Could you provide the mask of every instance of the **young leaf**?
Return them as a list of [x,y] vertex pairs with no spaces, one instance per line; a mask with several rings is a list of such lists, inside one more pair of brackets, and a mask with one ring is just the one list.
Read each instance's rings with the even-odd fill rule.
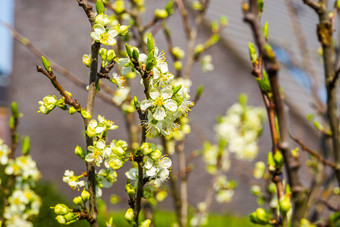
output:
[[28,155],[30,150],[30,140],[28,136],[26,136],[22,138],[22,151],[23,155]]
[[265,22],[265,23],[262,29],[263,33],[263,34],[266,40],[267,39],[268,41],[268,22]]
[[96,9],[98,14],[104,13],[105,9],[103,2],[101,0],[97,0],[96,5]]
[[149,53],[151,51],[154,50],[154,41],[151,33],[149,33],[149,35],[147,37],[147,49]]
[[42,59],[42,63],[45,69],[46,69],[50,74],[52,70],[50,65],[50,61],[47,61],[45,57],[43,56],[40,58]]

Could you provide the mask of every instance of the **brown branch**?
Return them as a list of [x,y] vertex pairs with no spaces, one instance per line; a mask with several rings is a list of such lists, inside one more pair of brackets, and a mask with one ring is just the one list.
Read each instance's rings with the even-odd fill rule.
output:
[[318,2],[316,2],[312,0],[303,0],[303,3],[309,6],[317,12],[321,9],[321,7]]
[[318,152],[311,149],[306,146],[302,141],[290,134],[290,138],[294,141],[305,151],[314,157],[318,160],[322,162],[323,164],[328,166],[334,169],[335,170],[339,170],[340,168],[340,166],[338,166],[334,163],[323,158]]
[[60,84],[57,80],[55,75],[54,75],[52,70],[50,73],[45,70],[40,66],[37,65],[36,67],[38,72],[39,72],[46,76],[50,80],[53,85],[65,99],[65,103],[66,103],[72,106],[76,109],[78,110],[82,108],[80,104],[76,99],[74,100],[72,99],[66,91]]
[[88,0],[77,0],[78,4],[82,7],[86,14],[88,18],[90,23],[91,23],[92,26],[93,24],[95,19],[96,13],[95,11],[94,13],[92,6],[86,1]]
[[287,119],[286,111],[281,98],[278,74],[279,66],[275,54],[272,50],[266,50],[267,43],[263,35],[259,17],[257,2],[256,0],[249,0],[247,7],[244,7],[244,21],[250,25],[254,38],[256,44],[263,58],[264,65],[268,74],[272,92],[274,104],[279,126],[280,138],[277,145],[284,157],[286,170],[288,178],[288,182],[292,189],[294,205],[293,216],[292,222],[293,226],[298,226],[301,220],[304,216],[305,201],[306,195],[298,173],[299,163],[292,155],[289,149],[289,137]]
[[181,15],[186,36],[188,37],[186,38],[190,38],[191,30],[189,21],[188,17],[188,13],[184,5],[182,0],[175,0],[177,6]]

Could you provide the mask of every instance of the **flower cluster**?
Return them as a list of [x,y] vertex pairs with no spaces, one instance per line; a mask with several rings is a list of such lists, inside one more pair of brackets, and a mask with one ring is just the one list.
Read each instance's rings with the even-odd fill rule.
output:
[[245,96],[240,96],[240,103],[235,104],[230,107],[225,116],[221,118],[219,123],[216,127],[217,136],[218,140],[223,140],[226,142],[228,150],[235,154],[238,159],[253,160],[257,156],[258,150],[258,137],[262,131],[264,122],[266,118],[266,113],[264,109],[259,107],[252,107],[246,105],[246,100]]
[[[3,216],[5,220],[4,224],[9,227],[22,226],[34,226],[31,222],[32,217],[38,215],[41,203],[40,197],[30,188],[39,180],[40,176],[40,172],[38,171],[36,163],[28,153],[29,149],[24,152],[23,151],[24,155],[19,156],[14,159],[8,157],[11,150],[0,138],[0,164],[4,166],[4,171],[7,176],[12,178],[15,180],[13,190],[10,195],[8,199],[8,203],[5,207]],[[1,186],[6,187],[6,184]],[[0,183],[1,185],[1,178]]]
[[63,181],[69,185],[73,190],[78,189],[78,191],[80,187],[84,187],[85,185],[85,181],[82,180],[78,180],[82,177],[84,177],[84,174],[83,174],[79,176],[75,176],[75,175],[74,171],[66,170],[64,174]]
[[[144,155],[143,160],[143,178],[148,178],[148,181],[152,183],[154,186],[159,187],[162,183],[168,179],[170,173],[169,170],[172,164],[171,159],[167,157],[162,156],[161,150],[157,149],[156,144],[147,143],[143,143],[139,150],[142,155]],[[135,186],[139,185],[138,184],[138,169],[132,167],[126,174],[127,178],[135,182]]]
[[218,159],[222,160],[221,161],[221,169],[224,171],[228,171],[230,167],[230,157],[229,152],[224,152],[224,147],[214,145],[208,142],[204,142],[203,155],[203,159],[206,164],[206,168],[207,172],[211,174],[215,174],[217,171],[217,167]]
[[48,95],[43,98],[43,101],[40,101],[38,102],[40,106],[39,109],[38,113],[40,112],[44,114],[47,114],[53,110],[56,106],[58,102],[58,101],[55,95],[54,96]]
[[100,138],[104,136],[105,137],[107,130],[114,130],[118,128],[118,126],[114,125],[114,122],[107,120],[106,120],[104,116],[98,115],[98,121],[94,119],[91,119],[88,125],[86,132],[89,137],[95,137],[95,136]]
[[148,47],[149,55],[143,54],[139,54],[138,48],[133,48],[127,47],[128,51],[130,57],[131,62],[125,64],[122,70],[125,71],[133,70],[133,66],[136,70],[136,64],[145,68],[145,71],[151,75],[147,80],[147,84],[143,82],[144,86],[148,86],[148,91],[147,98],[141,101],[140,106],[141,110],[147,113],[147,119],[144,123],[147,128],[148,136],[154,136],[161,134],[166,136],[171,134],[174,130],[178,129],[178,125],[175,123],[176,119],[184,115],[186,115],[194,103],[190,101],[189,86],[185,86],[185,81],[177,81],[174,79],[174,75],[169,72],[164,53],[159,53],[158,47],[154,47],[152,35],[148,36]]
[[217,192],[216,197],[217,202],[222,203],[226,203],[230,202],[234,193],[235,182],[233,181],[228,181],[226,176],[224,175],[220,175],[216,180],[213,185],[216,192]]
[[5,207],[4,213],[4,217],[6,220],[6,226],[10,227],[23,226],[34,226],[29,220],[32,216],[38,215],[41,203],[40,198],[37,194],[28,187],[23,188],[25,189],[15,189],[12,194],[8,199],[9,205]]

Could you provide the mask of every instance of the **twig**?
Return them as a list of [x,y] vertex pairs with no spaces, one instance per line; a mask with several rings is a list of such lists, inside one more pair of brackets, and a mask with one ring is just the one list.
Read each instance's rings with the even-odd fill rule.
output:
[[338,166],[334,163],[323,158],[318,152],[314,151],[306,146],[302,141],[290,134],[290,138],[298,144],[302,149],[303,150],[307,152],[318,160],[322,162],[325,165],[329,166],[335,170],[339,170],[340,168],[340,166]]
[[303,0],[303,3],[309,6],[317,12],[321,9],[321,6],[318,4],[319,3],[312,0]]
[[37,65],[36,67],[38,72],[39,72],[46,76],[50,80],[53,85],[60,93],[64,98],[65,96],[65,102],[70,105],[74,107],[74,108],[78,110],[81,108],[82,108],[80,104],[76,99],[74,101],[65,90],[59,83],[56,78],[56,77],[53,73],[53,71],[50,72],[50,73],[45,70],[40,66]]
[[188,39],[190,38],[191,34],[190,24],[189,21],[188,17],[188,13],[184,5],[182,0],[175,0],[177,6],[181,15],[185,32],[186,35]]
[[92,24],[90,25],[93,25],[95,18],[96,13],[92,10],[92,6],[86,1],[88,0],[77,0],[78,4],[82,7],[86,14],[88,18],[90,23]]

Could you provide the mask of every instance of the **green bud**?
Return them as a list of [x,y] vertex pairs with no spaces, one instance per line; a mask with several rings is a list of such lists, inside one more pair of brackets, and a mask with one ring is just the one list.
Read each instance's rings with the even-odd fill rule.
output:
[[182,87],[182,85],[180,85],[176,87],[173,89],[173,96],[177,94],[180,90]]
[[204,50],[204,45],[200,44],[198,44],[195,48],[194,53],[195,51],[195,55],[202,53]]
[[280,151],[277,150],[274,155],[274,161],[277,169],[281,169],[282,168],[284,164],[284,160],[283,156]]
[[244,93],[243,93],[239,95],[239,103],[243,106],[245,106],[247,103],[248,98],[246,94]]
[[82,61],[85,66],[90,67],[91,65],[91,53],[90,55],[84,54],[82,58]]
[[100,48],[98,53],[99,53],[100,56],[103,62],[104,61],[107,59],[107,50],[104,48]]
[[274,59],[276,56],[275,52],[274,51],[270,45],[268,44],[267,43],[264,47],[266,54],[270,59]]
[[26,136],[22,138],[22,151],[23,155],[28,155],[30,151],[30,138],[27,136]]
[[79,158],[84,159],[86,155],[86,153],[83,148],[77,145],[75,149],[75,153]]
[[82,197],[78,196],[73,199],[73,203],[76,205],[81,205],[83,202]]
[[57,204],[54,208],[54,210],[55,214],[60,215],[65,215],[69,213],[70,211],[68,207],[64,204]]
[[111,49],[107,51],[107,61],[110,62],[115,58],[113,57],[116,57],[115,51],[112,49]]
[[267,39],[268,41],[268,22],[265,22],[265,23],[262,29],[263,34],[266,40]]
[[129,208],[126,212],[124,216],[124,217],[129,223],[133,221],[134,217],[134,212],[132,208]]
[[78,219],[77,215],[75,213],[69,212],[71,213],[66,214],[64,217],[68,223],[72,222]]
[[272,152],[270,152],[269,151],[267,160],[268,162],[268,167],[269,171],[273,172],[274,171],[276,170],[275,165],[274,157],[273,156]]
[[256,196],[260,196],[262,194],[261,191],[260,187],[257,185],[255,185],[251,187],[251,193]]
[[125,8],[125,2],[122,0],[117,0],[113,3],[113,7],[117,14],[120,14],[124,12]]
[[291,200],[290,202],[290,197],[288,195],[284,195],[284,196],[280,198],[279,203],[280,210],[283,216],[286,216],[289,211],[292,207]]
[[196,95],[197,97],[201,96],[204,90],[204,86],[202,85],[198,86],[198,87],[196,91]]
[[325,130],[324,129],[324,128],[321,124],[321,123],[316,120],[314,120],[313,123],[316,128],[321,131]]
[[72,115],[78,111],[74,108],[76,107],[71,106],[70,108],[69,106],[69,113]]
[[258,59],[256,49],[255,51],[255,47],[253,43],[249,42],[248,45],[249,54],[252,64],[256,64],[258,60],[256,59]]
[[91,119],[91,114],[84,109],[81,109],[81,114],[84,119]]
[[96,9],[98,14],[104,13],[105,12],[105,8],[103,2],[101,0],[97,0],[96,3]]
[[174,56],[178,59],[182,59],[185,55],[185,52],[179,47],[174,47],[173,49],[172,47],[172,52]]
[[147,37],[147,48],[148,52],[152,52],[150,51],[154,50],[154,41],[151,33],[149,33]]
[[128,30],[129,26],[123,25],[122,24],[119,28],[119,35],[121,36],[125,36],[128,32]]
[[50,74],[52,71],[50,64],[50,61],[47,61],[45,57],[43,56],[40,58],[42,59],[42,63],[46,71],[47,70]]
[[139,60],[139,54],[138,49],[134,48],[133,47],[132,56],[133,60],[136,62],[140,61]]
[[267,213],[265,209],[261,208],[257,208],[257,210],[255,212],[258,222],[258,224],[269,224],[269,218]]
[[130,197],[135,195],[136,193],[135,188],[130,184],[126,184],[125,186],[125,190],[129,196]]
[[258,7],[258,9],[261,14],[263,11],[264,4],[263,0],[259,0],[257,1]]
[[162,155],[160,151],[158,150],[156,150],[152,152],[150,156],[153,160],[158,160],[161,156]]
[[140,104],[136,96],[134,96],[134,100],[133,98],[135,108],[138,109],[140,108]]
[[220,22],[221,26],[226,26],[228,22],[228,18],[224,16],[220,17]]
[[275,183],[271,182],[268,186],[267,188],[270,193],[272,194],[276,194],[277,190]]
[[168,17],[168,12],[164,9],[156,9],[154,13],[155,17],[159,19],[164,19]]
[[181,70],[182,68],[182,62],[180,61],[175,61],[174,64],[174,68],[177,70]]
[[91,194],[87,191],[84,189],[83,190],[81,194],[81,197],[84,202],[87,202],[90,198]]
[[125,42],[125,46],[127,54],[131,59],[132,57],[132,53],[131,46],[130,46],[126,43]]
[[17,102],[12,102],[11,104],[11,108],[12,116],[15,118],[20,118],[20,115],[22,114],[20,114],[18,109]]
[[56,219],[59,224],[66,224],[67,221],[66,220],[64,217],[65,216],[59,215],[55,217],[57,218]]
[[148,199],[152,197],[154,192],[154,190],[153,186],[145,186],[143,189],[143,197],[146,199]]
[[112,194],[110,198],[111,205],[112,204],[114,205],[121,201],[121,199],[118,195],[114,194]]
[[140,225],[140,227],[149,227],[151,223],[151,220],[147,219],[143,221]]
[[199,1],[196,1],[192,3],[192,6],[195,11],[199,11],[203,10],[203,6],[204,7]]

